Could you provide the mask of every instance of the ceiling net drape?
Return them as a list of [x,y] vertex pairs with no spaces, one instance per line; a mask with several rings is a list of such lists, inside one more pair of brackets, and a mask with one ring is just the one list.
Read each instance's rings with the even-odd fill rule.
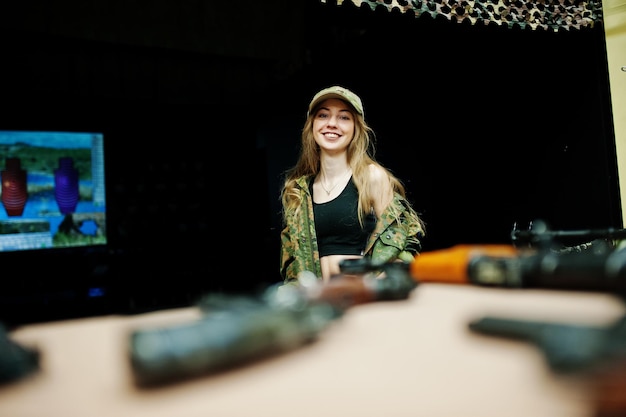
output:
[[452,21],[459,23],[469,22],[473,24],[495,24],[511,28],[552,30],[556,32],[563,30],[591,28],[602,23],[602,7],[601,0],[427,0],[321,0],[322,3],[332,3],[340,6],[345,3],[351,3],[358,7],[369,6],[373,11],[378,7],[383,7],[391,11],[414,14],[416,18],[427,14],[434,18],[441,15]]

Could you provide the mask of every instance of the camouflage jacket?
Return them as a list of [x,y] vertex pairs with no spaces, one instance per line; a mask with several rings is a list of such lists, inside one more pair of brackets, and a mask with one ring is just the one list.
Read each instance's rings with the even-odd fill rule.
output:
[[[313,212],[312,197],[309,191],[308,182],[310,177],[302,177],[297,180],[303,202],[299,215],[288,218],[281,232],[281,248],[280,271],[284,283],[296,280],[300,272],[307,271],[313,272],[318,278],[322,276],[320,259],[316,234]],[[409,222],[404,215],[410,208],[408,201],[396,192],[392,201],[377,221],[375,228],[369,239],[363,255],[369,257],[375,262],[389,262],[399,259],[409,263],[414,257],[421,249],[420,239],[422,235],[421,225]]]

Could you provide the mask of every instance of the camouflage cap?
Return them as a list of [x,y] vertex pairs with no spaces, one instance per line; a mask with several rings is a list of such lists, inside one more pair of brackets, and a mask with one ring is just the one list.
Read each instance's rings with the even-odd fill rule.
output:
[[307,114],[309,114],[324,100],[331,98],[336,98],[348,102],[360,115],[364,115],[363,105],[360,98],[353,92],[341,86],[332,86],[319,91],[311,100]]

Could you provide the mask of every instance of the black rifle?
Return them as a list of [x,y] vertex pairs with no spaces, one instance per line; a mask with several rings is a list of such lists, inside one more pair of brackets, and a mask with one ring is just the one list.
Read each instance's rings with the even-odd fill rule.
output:
[[557,251],[550,249],[519,250],[510,245],[458,245],[448,248],[421,253],[410,265],[410,273],[416,282],[437,282],[513,288],[531,288],[607,292],[622,295],[626,294],[626,248],[615,249],[612,245],[600,240],[592,243],[580,251]]
[[626,294],[626,249],[616,249],[602,241],[596,241],[585,250],[578,252],[570,252],[554,251],[547,249],[532,251],[527,253],[521,252],[516,256],[495,256],[478,254],[468,261],[467,272],[469,282],[478,285],[520,288],[535,288],[605,292],[622,295]]
[[539,219],[529,223],[527,230],[519,229],[517,223],[514,224],[511,233],[511,240],[514,246],[521,248],[536,248],[545,249],[549,248],[569,251],[574,250],[583,249],[589,243],[598,240],[603,240],[607,242],[626,238],[626,229],[618,229],[610,227],[603,229],[565,230],[551,230],[548,225],[544,220]]

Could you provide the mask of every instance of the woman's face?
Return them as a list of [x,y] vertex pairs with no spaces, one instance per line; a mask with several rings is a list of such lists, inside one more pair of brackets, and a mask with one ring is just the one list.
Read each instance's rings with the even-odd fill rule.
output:
[[313,121],[313,134],[316,142],[320,148],[328,152],[344,151],[350,143],[355,133],[355,120],[348,104],[339,99],[331,98],[323,101],[316,111]]

